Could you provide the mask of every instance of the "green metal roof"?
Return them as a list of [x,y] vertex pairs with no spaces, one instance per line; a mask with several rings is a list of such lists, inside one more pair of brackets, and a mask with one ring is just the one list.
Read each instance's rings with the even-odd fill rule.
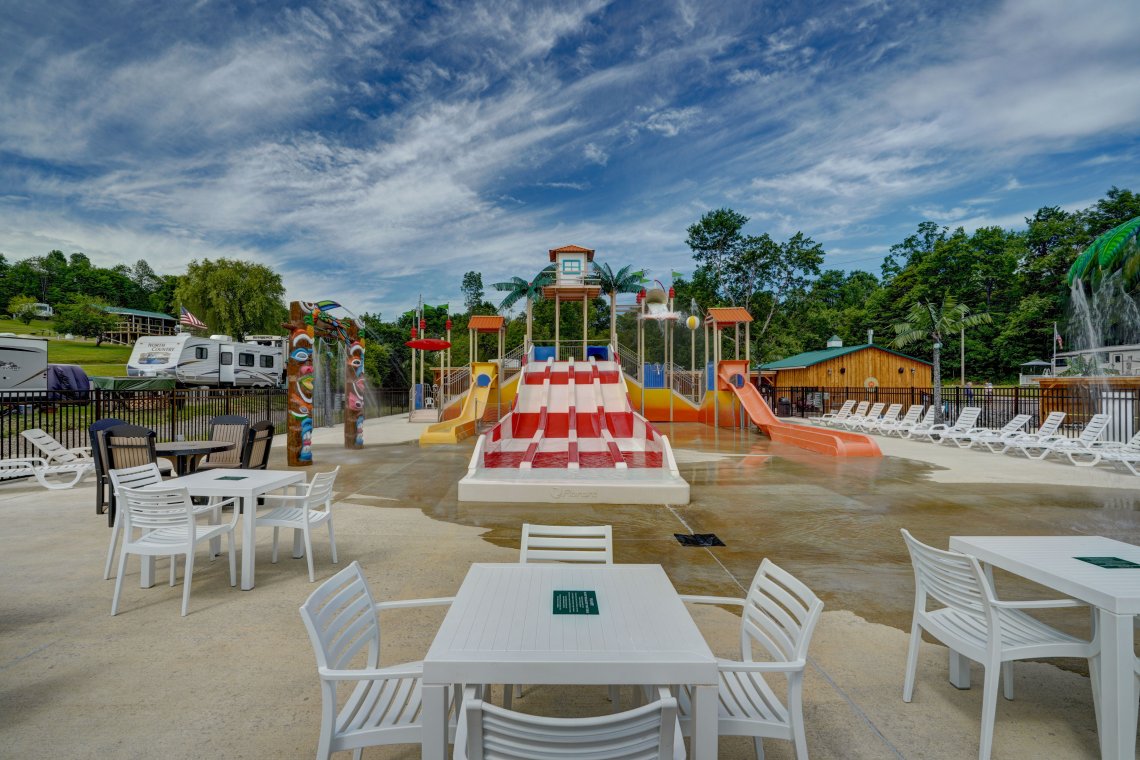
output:
[[176,321],[172,316],[156,312],[116,307],[106,306],[102,308],[108,313],[130,315],[149,318]]
[[862,350],[870,348],[878,349],[898,356],[929,365],[930,363],[881,346],[864,344],[860,345],[831,348],[805,352],[779,360],[760,365],[758,369],[765,370],[796,369],[809,367],[836,358]]

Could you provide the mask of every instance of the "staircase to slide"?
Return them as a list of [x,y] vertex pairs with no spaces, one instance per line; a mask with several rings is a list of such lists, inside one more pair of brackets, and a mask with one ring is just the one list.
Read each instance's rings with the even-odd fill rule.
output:
[[645,504],[688,504],[690,486],[679,474],[668,439],[632,408],[618,362],[590,357],[588,361],[533,361],[531,355],[523,370],[511,411],[478,440],[466,475],[459,483],[459,501]]

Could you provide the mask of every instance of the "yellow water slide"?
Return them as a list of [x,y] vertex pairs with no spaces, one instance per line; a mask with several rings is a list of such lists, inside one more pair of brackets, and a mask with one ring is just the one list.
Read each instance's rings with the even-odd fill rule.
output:
[[471,366],[472,383],[465,397],[458,416],[429,426],[421,435],[420,440],[421,445],[456,443],[475,434],[478,420],[482,418],[486,410],[491,392],[498,388],[498,368],[495,362],[474,362]]

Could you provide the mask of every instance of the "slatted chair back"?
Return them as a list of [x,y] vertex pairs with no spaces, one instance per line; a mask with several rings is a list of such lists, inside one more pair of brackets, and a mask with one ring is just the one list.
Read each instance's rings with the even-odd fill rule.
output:
[[883,414],[880,421],[883,422],[893,422],[897,420],[902,408],[902,404],[891,404]]
[[462,736],[457,737],[456,757],[468,760],[563,760],[567,758],[589,758],[596,760],[674,760],[678,707],[676,699],[666,694],[659,700],[625,712],[594,717],[573,719],[544,717],[514,712],[478,699],[467,699],[464,704],[466,742],[461,742]]
[[1091,444],[1097,441],[1105,432],[1110,421],[1110,415],[1101,413],[1092,415],[1078,439],[1082,443],[1086,444]]
[[936,418],[936,410],[933,405],[928,407],[922,418],[918,423],[918,427],[929,427],[933,425]]
[[[373,668],[378,666],[380,650],[380,628],[374,607],[375,603],[358,562],[353,561],[350,565],[336,574],[314,591],[299,609],[309,635],[319,668],[348,669],[362,651],[367,652],[364,667]],[[334,692],[332,706],[336,705]]]
[[1019,414],[1015,416],[998,431],[999,435],[1009,435],[1022,429],[1027,422],[1031,419],[1031,415],[1027,414]]
[[613,564],[612,525],[588,526],[563,526],[523,524],[520,551],[520,563],[525,564],[535,562],[560,562]]
[[974,427],[982,411],[980,407],[967,406],[963,407],[957,419],[952,427],[956,429],[963,429],[968,430]]
[[919,404],[909,406],[905,415],[897,422],[898,426],[906,426],[916,424],[919,420],[923,413],[923,405]]
[[745,661],[751,661],[754,644],[758,644],[773,655],[778,655],[787,661],[805,659],[813,632],[822,612],[823,602],[802,582],[766,558],[762,562],[750,586],[743,613],[741,628],[741,644],[742,656]]
[[225,451],[210,453],[204,461],[212,467],[227,467],[238,468],[242,466],[244,455],[244,449],[247,441],[250,424],[248,418],[238,415],[222,415],[211,418],[209,440],[229,442],[234,444],[233,448]]
[[242,465],[242,469],[256,469],[263,470],[267,469],[274,431],[274,426],[269,421],[260,421],[250,426],[247,441],[244,450]]
[[886,404],[881,402],[877,402],[872,405],[865,416],[870,419],[877,419],[882,414],[883,410],[886,406]]
[[[129,539],[133,530],[153,531],[168,528],[187,527],[187,543],[192,544],[195,524],[194,507],[188,489],[178,487],[163,489],[148,489],[144,490],[125,487],[121,487],[117,491],[123,516],[127,519],[123,527]],[[171,547],[172,552],[176,551],[175,547]]]
[[1040,438],[1055,435],[1059,429],[1067,414],[1062,411],[1054,411],[1049,414],[1040,426],[1035,435]]
[[108,499],[113,499],[113,488],[108,496],[106,492],[110,486],[108,460],[104,431],[126,422],[113,418],[102,418],[89,426],[89,439],[97,482],[97,497],[96,512],[101,514]]
[[124,424],[115,426],[103,432],[106,443],[108,469],[124,469],[157,462],[155,447],[156,435],[154,431],[137,425]]
[[870,406],[870,402],[864,401],[859,402],[854,411],[850,416],[853,417],[860,417],[865,416]]
[[833,413],[835,418],[845,418],[850,415],[856,404],[855,399],[847,399],[837,412]]
[[71,464],[87,460],[74,452],[70,451],[52,436],[42,429],[35,428],[21,431],[21,435],[35,447],[49,464]]
[[339,465],[331,471],[316,473],[308,484],[307,501],[310,508],[319,504],[331,504],[335,482],[339,471]]
[[912,562],[916,585],[915,614],[921,615],[927,612],[926,606],[928,597],[947,607],[978,617],[985,617],[993,625],[991,603],[995,599],[976,558],[956,552],[937,549],[915,539],[905,528],[901,530]]
[[162,482],[162,475],[156,464],[150,463],[123,469],[110,470],[108,474],[112,486],[116,492],[123,488],[138,489],[157,484]]

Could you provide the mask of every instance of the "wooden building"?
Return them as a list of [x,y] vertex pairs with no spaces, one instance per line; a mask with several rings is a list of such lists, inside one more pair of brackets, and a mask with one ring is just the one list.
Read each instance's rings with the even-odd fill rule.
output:
[[837,336],[833,336],[825,349],[806,352],[759,366],[762,382],[778,387],[853,387],[930,388],[932,384],[932,364],[881,346],[869,344],[845,347]]
[[173,335],[177,333],[178,322],[175,318],[162,313],[115,307],[103,307],[106,312],[118,319],[117,324],[105,334],[104,340],[111,343],[126,345],[133,345],[139,337],[150,335]]

